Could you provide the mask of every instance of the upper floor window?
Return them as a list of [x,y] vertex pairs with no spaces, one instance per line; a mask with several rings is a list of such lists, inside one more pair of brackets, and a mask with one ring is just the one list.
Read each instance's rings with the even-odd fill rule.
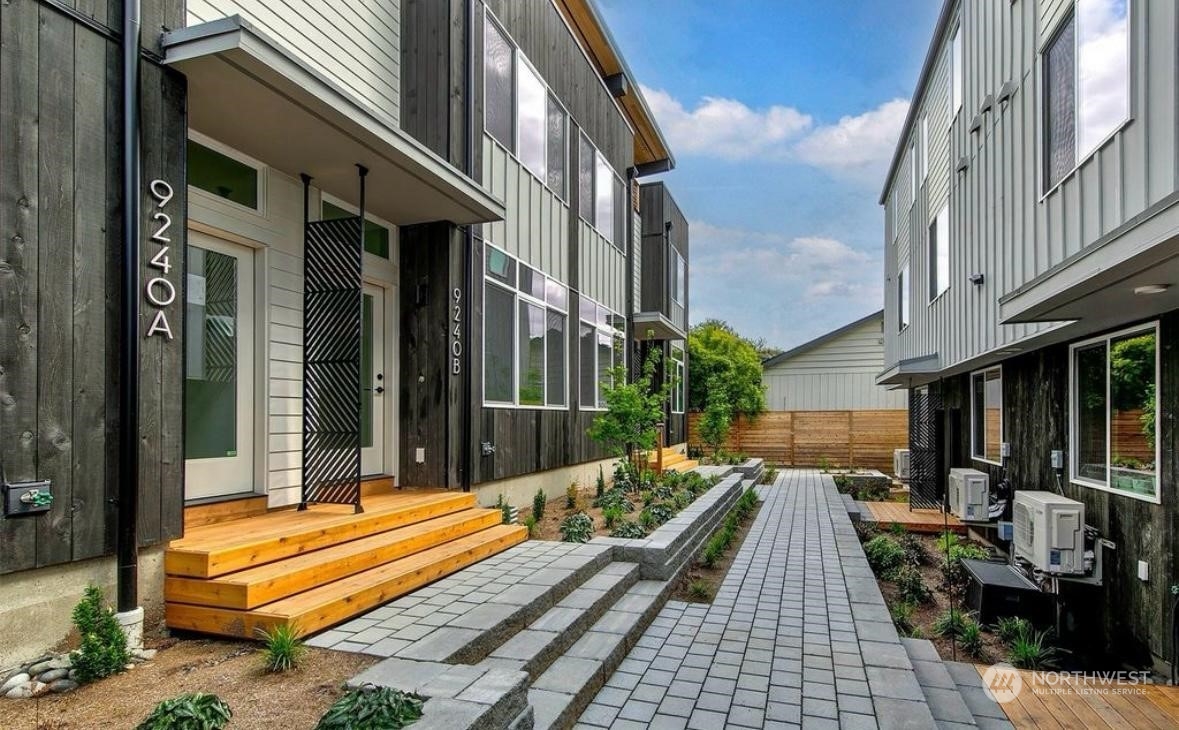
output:
[[604,237],[620,249],[625,249],[625,227],[626,205],[624,185],[603,154],[591,142],[583,132],[579,137],[578,188],[578,207],[581,218],[592,225]]
[[1003,419],[1002,415],[1003,391],[1002,371],[1000,366],[972,374],[972,455],[976,459],[994,463],[1000,463],[1003,437]]
[[[390,229],[366,217],[364,228],[364,250],[368,253],[386,259],[390,258]],[[321,205],[321,220],[332,220],[355,217],[356,212],[324,199]]]
[[671,281],[671,297],[674,302],[681,305],[684,304],[686,292],[686,265],[684,257],[680,253],[673,245],[671,248],[671,254],[674,264],[670,273]]
[[1043,52],[1044,190],[1051,189],[1116,131],[1129,118],[1129,0],[1076,0],[1072,16],[1062,23]]
[[928,175],[929,138],[928,129],[928,115],[924,115],[921,120],[919,146],[920,144],[920,174],[921,180],[925,180]]
[[533,407],[565,407],[567,403],[567,321],[568,291],[563,284],[520,262],[494,246],[488,245],[485,253],[484,301],[484,402],[494,405]]
[[910,206],[914,205],[917,199],[918,181],[918,169],[919,163],[917,151],[917,141],[915,140],[910,146]]
[[929,253],[928,260],[929,282],[929,297],[930,303],[950,287],[950,264],[948,218],[948,203],[940,209],[929,228]]
[[671,366],[668,371],[671,377],[671,412],[676,413],[684,413],[686,400],[686,370],[685,361],[686,357],[682,342],[678,343],[673,342],[671,348]]
[[562,199],[566,198],[567,136],[567,114],[521,52],[513,46],[507,36],[495,22],[488,18],[485,25],[485,129],[514,155],[523,165]]
[[962,34],[960,25],[955,31],[951,43],[951,69],[950,92],[949,98],[950,104],[948,123],[952,125],[954,119],[963,106],[964,76]]
[[1070,434],[1071,478],[1076,483],[1157,502],[1159,498],[1158,463],[1159,454],[1157,409],[1159,375],[1157,323],[1146,328],[1121,332],[1076,344],[1070,348],[1071,415]]
[[899,328],[901,330],[905,329],[910,323],[910,314],[909,265],[907,260],[899,269],[897,280],[898,294]]
[[189,139],[187,143],[187,184],[239,205],[255,210],[259,209],[259,172],[258,168],[234,158],[208,145]]

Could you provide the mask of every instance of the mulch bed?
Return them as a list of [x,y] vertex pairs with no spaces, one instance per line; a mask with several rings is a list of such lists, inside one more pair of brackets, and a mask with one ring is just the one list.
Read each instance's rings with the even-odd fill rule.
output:
[[[592,506],[596,496],[596,485],[579,486],[577,500],[573,509],[567,509],[567,499],[565,495],[550,499],[546,504],[544,515],[533,535],[533,539],[561,541],[562,537],[558,529],[561,522],[568,516],[583,511],[594,520],[594,536],[608,536],[611,530],[606,528],[601,508]],[[522,525],[526,518],[532,515],[532,509],[530,505],[519,510],[519,520]],[[624,519],[637,520],[638,510]]]
[[[677,583],[669,600],[709,604],[721,585],[746,538],[761,507],[760,501],[742,523],[733,542],[720,559],[710,568],[706,567],[694,560]],[[698,581],[709,586],[709,596],[705,598],[692,592],[691,586]]]

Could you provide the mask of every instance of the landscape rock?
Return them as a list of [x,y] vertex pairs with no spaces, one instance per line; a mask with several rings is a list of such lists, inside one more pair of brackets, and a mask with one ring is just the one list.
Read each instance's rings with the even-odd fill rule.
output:
[[52,684],[52,683],[62,679],[67,678],[70,670],[62,668],[57,669],[52,669],[40,674],[37,678],[38,681],[48,684]]
[[30,697],[38,697],[50,693],[49,685],[42,682],[36,681],[28,685],[30,688]]
[[142,661],[149,661],[155,658],[157,651],[156,649],[135,649],[131,654],[134,659]]
[[72,691],[78,688],[79,684],[75,681],[68,679],[59,679],[49,685],[49,690],[54,693],[64,693]]
[[27,682],[26,682],[9,690],[4,696],[10,699],[25,699],[33,697],[32,684]]
[[5,695],[14,688],[29,682],[32,676],[25,672],[19,672],[11,677],[0,686],[0,695]]
[[54,668],[51,665],[51,660],[43,660],[28,667],[28,673],[33,676],[39,675]]
[[50,661],[49,664],[51,669],[70,669],[74,666],[71,654],[65,654]]

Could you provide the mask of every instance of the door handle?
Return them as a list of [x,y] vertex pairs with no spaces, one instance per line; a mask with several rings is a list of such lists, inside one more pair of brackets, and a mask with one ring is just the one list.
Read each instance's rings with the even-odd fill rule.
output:
[[383,394],[384,390],[386,389],[382,386],[378,386],[373,389],[373,392],[379,395],[379,394]]

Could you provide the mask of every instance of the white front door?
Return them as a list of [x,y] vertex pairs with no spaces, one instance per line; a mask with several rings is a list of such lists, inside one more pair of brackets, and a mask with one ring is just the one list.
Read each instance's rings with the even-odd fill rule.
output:
[[361,468],[363,475],[377,475],[390,473],[386,463],[387,448],[386,440],[391,434],[391,429],[385,429],[389,411],[387,401],[393,397],[389,389],[391,372],[387,368],[386,339],[386,310],[385,289],[366,283],[363,288],[362,301],[361,402],[362,413],[361,424]]
[[254,384],[255,372],[254,269],[253,250],[190,230],[186,257],[185,416],[186,500],[254,492]]

